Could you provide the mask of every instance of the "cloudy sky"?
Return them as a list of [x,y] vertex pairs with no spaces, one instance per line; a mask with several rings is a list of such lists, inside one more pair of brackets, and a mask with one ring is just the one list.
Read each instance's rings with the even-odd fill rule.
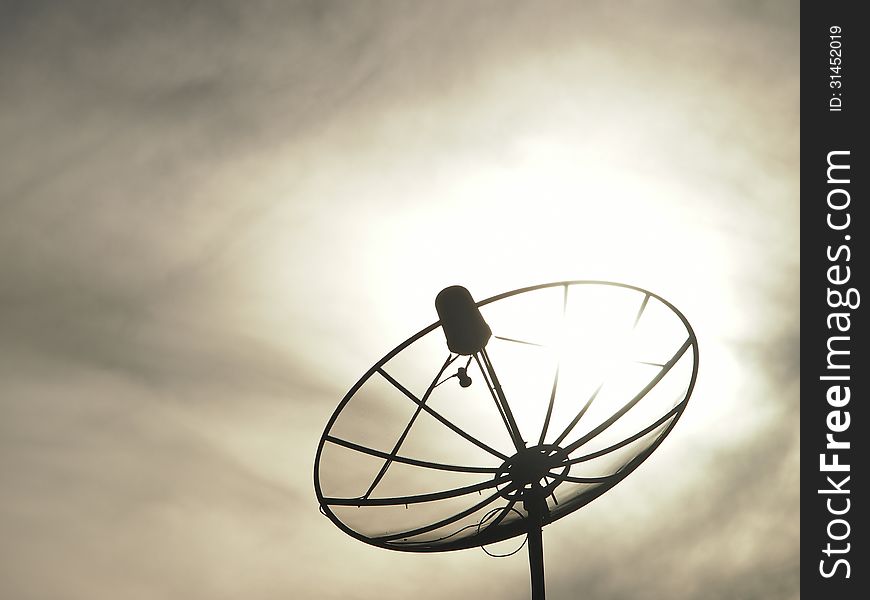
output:
[[479,298],[526,285],[568,279],[610,279],[647,287],[675,303],[695,326],[701,352],[699,381],[687,410],[666,442],[630,479],[544,533],[549,598],[620,598],[793,599],[798,597],[798,107],[798,2],[609,2],[130,2],[0,1],[0,436],[0,597],[21,599],[207,599],[528,597],[526,554],[495,560],[476,550],[430,555],[389,552],[349,538],[319,513],[311,479],[316,444],[337,402],[368,366],[409,335],[435,320],[433,296],[446,285],[462,282]]

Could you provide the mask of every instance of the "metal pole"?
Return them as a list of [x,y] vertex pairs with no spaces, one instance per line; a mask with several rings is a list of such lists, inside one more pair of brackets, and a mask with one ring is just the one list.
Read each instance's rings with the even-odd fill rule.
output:
[[542,529],[543,509],[546,505],[546,500],[537,498],[524,501],[525,507],[529,514],[528,547],[530,570],[532,600],[545,600],[545,585],[543,551]]

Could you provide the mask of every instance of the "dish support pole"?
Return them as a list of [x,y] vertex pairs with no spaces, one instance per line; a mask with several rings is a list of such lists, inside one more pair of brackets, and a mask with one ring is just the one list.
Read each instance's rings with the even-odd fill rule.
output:
[[545,600],[545,587],[542,532],[544,513],[546,509],[546,500],[542,498],[533,498],[524,500],[524,506],[528,513],[529,526],[528,533],[528,549],[531,584],[531,600]]

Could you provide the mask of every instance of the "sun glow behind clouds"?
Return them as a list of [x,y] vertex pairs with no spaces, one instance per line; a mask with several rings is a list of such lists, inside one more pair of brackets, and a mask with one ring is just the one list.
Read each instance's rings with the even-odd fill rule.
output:
[[[654,179],[573,153],[569,144],[539,140],[519,144],[518,157],[508,164],[458,164],[433,184],[398,190],[399,194],[413,194],[415,201],[373,222],[368,245],[360,249],[366,258],[364,289],[377,290],[379,308],[368,315],[376,320],[381,339],[397,341],[436,318],[431,304],[439,289],[452,284],[465,284],[478,299],[516,287],[570,278],[612,280],[645,287],[664,296],[684,312],[698,332],[702,350],[702,374],[718,381],[714,393],[692,407],[694,425],[699,431],[714,424],[725,399],[734,396],[739,379],[734,363],[717,359],[705,364],[703,356],[716,356],[729,336],[749,326],[736,307],[733,276],[743,258],[717,243],[716,234],[698,227],[700,207],[686,208],[685,190],[667,178]],[[619,347],[619,335],[612,335],[613,347]]]
[[[379,145],[366,149],[352,145],[331,155],[331,172],[342,171],[342,178],[330,178],[327,171],[314,171],[301,180],[302,194],[314,198],[353,197],[354,202],[295,238],[279,234],[289,218],[279,208],[256,246],[263,277],[253,284],[248,276],[245,288],[264,289],[275,299],[269,305],[305,312],[304,297],[333,298],[318,306],[334,315],[335,335],[346,340],[340,349],[320,344],[321,332],[307,338],[311,352],[300,357],[317,372],[344,371],[345,389],[371,362],[412,333],[436,319],[432,301],[439,290],[454,283],[467,286],[478,300],[513,288],[565,279],[601,279],[641,286],[665,297],[685,313],[698,334],[701,350],[701,373],[694,401],[679,428],[685,435],[707,436],[727,411],[732,411],[744,383],[726,341],[749,330],[752,325],[738,307],[735,274],[745,268],[746,258],[711,225],[706,202],[682,179],[679,166],[663,166],[654,176],[636,165],[644,162],[635,152],[616,162],[619,146],[590,148],[574,131],[544,130],[538,133],[504,133],[506,148],[490,155],[465,151],[446,157],[441,150],[410,145],[409,152],[389,165],[389,176],[384,175]],[[334,240],[329,256],[318,257],[317,265],[341,277],[312,277],[301,290],[295,273],[280,266],[309,236],[328,235]],[[287,185],[278,174],[264,179],[279,190]],[[762,419],[753,422],[743,435],[764,424]],[[598,361],[608,353],[603,351],[585,359]],[[607,338],[619,349],[620,335]],[[352,305],[354,313],[340,313]]]

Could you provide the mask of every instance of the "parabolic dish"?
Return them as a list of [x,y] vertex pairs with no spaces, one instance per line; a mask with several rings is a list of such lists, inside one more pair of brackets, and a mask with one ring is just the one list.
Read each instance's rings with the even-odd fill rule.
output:
[[655,294],[629,285],[597,281],[568,281],[534,286],[501,294],[476,303],[493,334],[485,350],[521,434],[522,445],[512,438],[481,356],[460,356],[449,352],[439,321],[415,334],[381,359],[351,388],[329,420],[317,450],[314,473],[315,488],[322,511],[341,529],[364,542],[388,549],[418,552],[455,550],[492,543],[526,533],[528,512],[522,500],[524,490],[534,489],[546,496],[545,526],[582,507],[617,484],[647,458],[672,429],[685,408],[697,377],[698,343],[686,318],[671,304]]

